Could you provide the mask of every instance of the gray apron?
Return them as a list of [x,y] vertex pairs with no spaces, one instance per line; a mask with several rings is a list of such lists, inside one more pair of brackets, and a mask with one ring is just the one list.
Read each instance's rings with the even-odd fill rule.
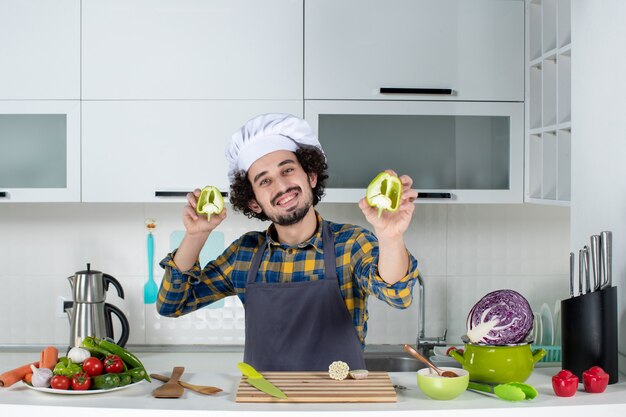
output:
[[327,371],[330,364],[334,361],[340,360],[346,362],[351,369],[366,369],[361,345],[350,314],[342,297],[336,271],[334,239],[328,223],[323,220],[322,234],[325,275],[316,281],[273,283],[255,282],[263,255],[268,245],[267,242],[257,249],[248,272],[245,299],[245,342],[244,361],[260,371]]

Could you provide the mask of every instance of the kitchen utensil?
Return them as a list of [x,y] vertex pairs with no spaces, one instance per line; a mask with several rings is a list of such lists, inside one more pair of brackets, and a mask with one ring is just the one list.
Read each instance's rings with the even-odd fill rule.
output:
[[248,383],[245,375],[241,378],[237,390],[235,401],[243,403],[359,403],[388,403],[397,401],[397,394],[393,384],[386,371],[369,371],[367,378],[359,380],[349,378],[341,381],[333,380],[329,377],[328,372],[321,371],[315,372],[290,372],[267,371],[262,374],[270,382],[281,387],[287,395],[287,399],[278,399],[262,392]]
[[536,349],[531,351],[530,343],[500,346],[466,343],[464,352],[456,351],[451,351],[450,355],[463,365],[463,369],[469,371],[471,381],[494,383],[523,382],[527,380],[534,368],[534,364],[543,358],[546,354],[545,349]]
[[528,384],[517,382],[511,382],[503,384],[489,384],[470,381],[467,389],[475,391],[494,394],[499,398],[504,400],[513,402],[518,401],[534,399],[538,394],[537,390],[532,386]]
[[152,233],[156,226],[156,223],[154,219],[146,219],[146,227],[148,231],[147,239],[148,267],[148,279],[144,286],[144,304],[152,304],[156,302],[158,293],[158,287],[155,282],[153,276],[154,254],[154,238]]
[[173,370],[168,382],[161,386],[155,389],[152,394],[156,398],[180,398],[184,393],[184,388],[178,382],[184,371],[184,367],[175,366]]
[[[177,383],[183,387],[196,392],[207,395],[211,395],[222,391],[222,389],[216,387],[210,386],[203,386],[191,384],[187,382],[179,380]],[[151,377],[157,380],[164,382],[169,382],[170,378],[162,375],[156,374],[150,374]]]
[[287,397],[280,389],[266,379],[251,366],[243,362],[239,362],[238,367],[243,375],[247,377],[247,382],[259,390],[265,393],[277,398],[286,399]]
[[601,234],[601,255],[603,275],[603,279],[600,288],[603,289],[612,286],[612,231],[602,231]]
[[113,284],[120,298],[124,298],[124,292],[119,281],[110,275],[89,268],[91,264],[87,263],[87,270],[79,271],[67,278],[71,285],[73,301],[64,303],[64,310],[67,314],[70,322],[70,340],[69,347],[80,346],[85,337],[91,336],[114,339],[112,315],[116,315],[121,323],[122,334],[116,343],[120,346],[125,346],[129,336],[129,322],[120,309],[110,304],[105,302],[109,284]]
[[561,301],[562,353],[562,368],[569,370],[582,380],[582,372],[596,365],[601,367],[610,375],[609,384],[618,383],[618,332],[617,287],[613,286],[587,294],[581,297],[569,298]]
[[575,256],[573,252],[570,252],[569,263],[569,291],[570,297],[574,297],[574,274],[575,276],[574,270]]
[[579,249],[579,264],[578,285],[578,296],[582,295],[584,293],[583,290],[584,273],[585,271],[584,264],[585,266],[584,260],[585,258],[583,249]]
[[591,261],[590,266],[592,278],[591,280],[592,284],[592,291],[596,291],[600,288],[602,276],[601,269],[601,252],[600,235],[591,235],[591,246],[590,251]]
[[585,287],[585,291],[584,293],[586,294],[591,292],[590,271],[590,249],[589,247],[585,245],[583,251],[583,263],[584,267]]
[[[455,369],[455,373],[456,377],[450,378],[441,376],[433,373],[427,368],[422,368],[417,373],[417,383],[422,392],[432,399],[439,400],[450,400],[455,398],[466,390],[469,382],[469,373],[461,369]],[[444,368],[444,372],[449,369],[455,368]]]
[[428,366],[432,370],[442,377],[453,378],[458,377],[458,374],[451,370],[444,370],[440,369],[414,349],[408,344],[404,344],[403,350],[422,362]]

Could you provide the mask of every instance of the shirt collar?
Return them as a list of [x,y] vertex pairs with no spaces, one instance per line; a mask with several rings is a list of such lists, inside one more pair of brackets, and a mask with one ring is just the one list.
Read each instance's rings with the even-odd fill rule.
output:
[[[322,236],[321,236],[323,220],[320,214],[315,210],[317,221],[317,228],[315,233],[307,240],[298,244],[293,246],[299,248],[305,248],[310,245],[318,251],[318,252],[323,253],[323,245]],[[277,241],[277,236],[275,227],[273,222],[266,231],[266,238],[269,244],[269,248],[276,247],[288,248],[289,246],[281,244]]]

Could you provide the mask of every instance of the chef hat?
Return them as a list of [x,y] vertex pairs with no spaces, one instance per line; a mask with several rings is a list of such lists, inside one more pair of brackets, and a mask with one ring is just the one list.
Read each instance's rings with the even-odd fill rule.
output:
[[308,123],[304,120],[289,114],[272,113],[258,116],[245,123],[238,131],[233,134],[225,153],[229,164],[229,170],[228,175],[231,183],[234,179],[235,173],[241,170],[247,171],[254,162],[265,155],[278,150],[286,150],[294,152],[302,145],[316,147],[323,153],[320,143]]

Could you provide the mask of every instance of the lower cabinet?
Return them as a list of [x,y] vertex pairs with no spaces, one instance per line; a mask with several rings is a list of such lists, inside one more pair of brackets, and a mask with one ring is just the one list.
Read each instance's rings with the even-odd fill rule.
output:
[[232,134],[248,120],[259,114],[273,112],[286,112],[302,117],[302,100],[286,101],[238,100],[220,101],[82,101],[82,202],[144,202],[185,201],[184,193],[206,185],[213,185],[224,191],[228,191],[227,163],[224,153]]

